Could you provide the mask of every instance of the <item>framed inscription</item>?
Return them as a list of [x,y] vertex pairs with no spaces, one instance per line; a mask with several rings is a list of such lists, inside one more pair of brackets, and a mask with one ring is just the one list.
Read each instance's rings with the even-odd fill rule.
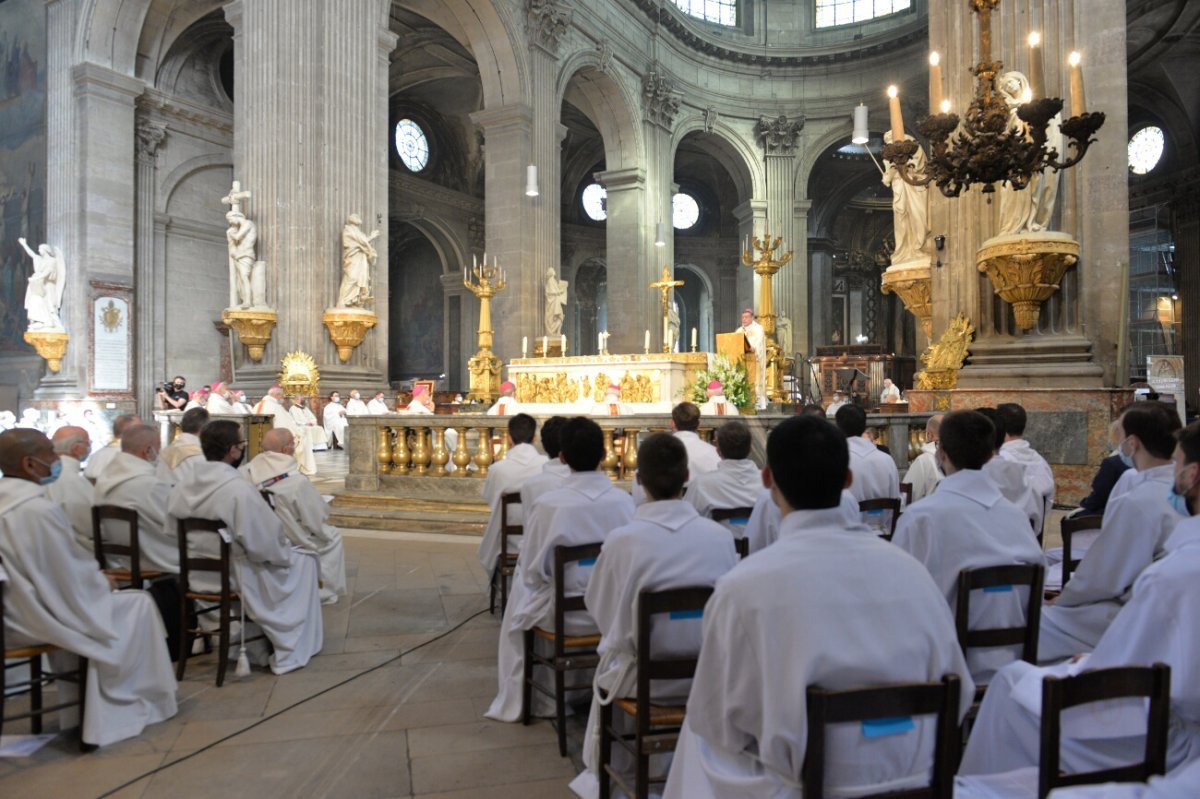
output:
[[130,341],[131,337],[130,303],[126,298],[107,294],[101,294],[94,297],[92,305],[92,390],[96,392],[110,392],[127,393],[131,391]]

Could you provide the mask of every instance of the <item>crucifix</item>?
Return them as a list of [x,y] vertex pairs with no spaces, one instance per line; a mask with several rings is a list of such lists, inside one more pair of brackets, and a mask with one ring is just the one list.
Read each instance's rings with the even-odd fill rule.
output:
[[663,320],[662,353],[669,353],[671,349],[669,317],[670,299],[673,288],[685,285],[684,281],[672,279],[671,267],[664,266],[662,270],[662,280],[649,284],[650,288],[660,290]]
[[222,204],[230,206],[229,213],[243,214],[241,201],[251,199],[251,192],[242,190],[239,180],[233,180],[230,193],[221,199]]

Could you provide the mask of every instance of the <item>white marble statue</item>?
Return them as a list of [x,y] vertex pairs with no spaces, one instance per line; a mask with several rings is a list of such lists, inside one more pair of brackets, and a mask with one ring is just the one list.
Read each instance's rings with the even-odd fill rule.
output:
[[[1049,229],[1055,206],[1059,182],[1059,173],[1049,168],[1034,174],[1027,188],[1017,191],[1005,182],[999,188],[999,235],[1013,235],[1042,232]],[[1002,74],[997,83],[998,91],[1009,107],[1009,127],[1023,132],[1028,126],[1017,115],[1017,108],[1028,99],[1029,83],[1025,75],[1015,70]],[[1052,117],[1047,127],[1047,149],[1052,148],[1064,158],[1065,139],[1060,130],[1061,117],[1060,113]]]
[[361,228],[362,220],[358,214],[350,214],[342,231],[342,250],[343,277],[336,306],[340,308],[363,308],[370,299],[370,271],[377,261],[377,253],[371,242],[380,236],[380,230],[375,230],[369,235],[365,234]]
[[552,268],[548,268],[546,272],[545,287],[545,330],[547,336],[557,336],[561,335],[564,314],[563,310],[567,300],[568,282],[558,278],[556,271]]
[[[886,161],[887,167],[882,179],[883,183],[891,187],[893,195],[893,207],[895,248],[890,262],[894,265],[928,259],[925,249],[928,236],[928,196],[927,187],[910,185],[901,178],[894,164]],[[919,146],[911,161],[914,173],[918,176],[924,174],[926,163],[924,151]],[[891,131],[884,133],[884,141],[888,143],[892,141]],[[913,137],[905,136],[907,140]]]
[[673,299],[668,306],[668,331],[672,345],[672,351],[679,351],[680,329],[681,324],[679,310],[677,301]]
[[65,282],[65,264],[61,250],[47,244],[40,245],[36,253],[29,247],[25,238],[21,237],[17,241],[34,262],[34,270],[27,283],[25,302],[29,331],[46,330],[59,331],[64,329],[59,315]]
[[783,316],[779,316],[776,321],[776,339],[783,353],[790,356],[794,352],[792,348],[793,341],[792,332],[792,323],[789,317]]
[[266,307],[265,262],[256,260],[257,227],[255,223],[247,218],[240,210],[232,210],[226,213],[226,219],[229,224],[227,232],[230,272],[230,307],[241,308]]

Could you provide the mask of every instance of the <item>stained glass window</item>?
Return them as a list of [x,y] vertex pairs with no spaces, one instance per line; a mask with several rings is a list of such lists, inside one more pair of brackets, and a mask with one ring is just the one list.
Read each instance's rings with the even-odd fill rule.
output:
[[411,119],[405,118],[397,122],[394,134],[396,150],[404,166],[412,172],[419,172],[427,166],[429,159],[429,144],[425,133],[418,123]]
[[737,0],[673,0],[674,4],[687,14],[707,22],[728,26],[735,26],[737,22]]
[[910,9],[912,0],[815,0],[816,18],[816,28],[824,28],[862,22]]
[[698,220],[700,211],[697,201],[690,195],[683,193],[676,193],[672,199],[673,223],[674,228],[680,230],[687,230],[694,226]]
[[592,183],[583,189],[581,201],[584,211],[589,218],[595,221],[603,221],[607,218],[606,205],[606,189],[598,183]]
[[1161,159],[1164,151],[1165,139],[1162,129],[1155,126],[1147,126],[1134,133],[1128,144],[1128,161],[1130,171],[1136,175],[1145,175],[1155,168]]

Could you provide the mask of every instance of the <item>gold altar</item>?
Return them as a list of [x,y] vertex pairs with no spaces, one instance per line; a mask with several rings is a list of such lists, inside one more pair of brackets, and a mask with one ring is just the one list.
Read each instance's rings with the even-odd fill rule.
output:
[[516,386],[516,397],[523,409],[533,413],[589,412],[602,400],[609,385],[615,384],[621,386],[621,403],[631,413],[666,413],[683,398],[686,387],[694,381],[698,372],[708,367],[709,353],[650,353],[644,354],[513,359],[507,366],[508,377]]

